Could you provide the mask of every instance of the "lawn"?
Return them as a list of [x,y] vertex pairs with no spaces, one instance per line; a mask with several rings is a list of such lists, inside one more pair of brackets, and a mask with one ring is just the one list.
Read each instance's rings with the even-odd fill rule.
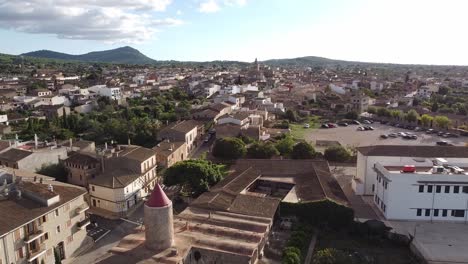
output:
[[[307,133],[308,133],[317,128],[319,128],[319,123],[317,123],[313,121],[309,121],[307,122],[299,123],[295,123],[288,125],[290,126],[291,134],[295,139],[301,140],[305,139],[306,132]],[[308,128],[304,128],[305,123],[306,124],[308,124],[311,126]]]

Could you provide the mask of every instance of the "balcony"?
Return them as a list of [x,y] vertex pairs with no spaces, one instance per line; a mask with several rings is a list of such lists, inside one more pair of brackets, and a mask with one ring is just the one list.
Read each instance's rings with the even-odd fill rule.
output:
[[77,223],[78,228],[81,230],[82,230],[86,229],[86,225],[87,226],[91,223],[89,218],[86,219]]
[[82,205],[81,205],[77,208],[75,210],[76,215],[78,215],[84,212],[89,209],[89,205],[86,203]]
[[32,262],[33,261],[42,255],[46,253],[46,249],[45,246],[42,245],[35,250],[29,252],[28,262]]
[[38,227],[34,232],[27,234],[26,233],[25,240],[24,238],[25,243],[30,243],[36,240],[45,234],[41,227]]

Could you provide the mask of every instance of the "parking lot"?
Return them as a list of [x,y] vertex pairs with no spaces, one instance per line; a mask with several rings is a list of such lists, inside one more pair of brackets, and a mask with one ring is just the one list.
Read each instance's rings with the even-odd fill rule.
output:
[[[324,140],[339,141],[341,145],[346,146],[355,147],[373,145],[436,145],[436,142],[444,140],[453,145],[464,146],[468,139],[467,137],[449,138],[443,138],[433,134],[428,134],[424,132],[416,132],[413,130],[409,130],[376,123],[370,125],[376,130],[361,131],[357,131],[358,125],[350,125],[347,127],[326,128],[312,129],[308,132],[306,132],[304,138],[308,141],[314,143],[318,140]],[[387,135],[391,133],[397,133],[400,132],[410,132],[417,135],[418,139],[404,139],[400,137],[394,138],[381,139],[380,135],[385,134]]]

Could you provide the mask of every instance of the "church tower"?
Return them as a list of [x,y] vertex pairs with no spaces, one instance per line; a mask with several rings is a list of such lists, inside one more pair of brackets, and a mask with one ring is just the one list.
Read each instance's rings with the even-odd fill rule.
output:
[[144,207],[144,218],[146,242],[146,247],[152,250],[159,252],[169,248],[173,245],[174,241],[173,212],[171,200],[166,195],[158,183],[156,185]]

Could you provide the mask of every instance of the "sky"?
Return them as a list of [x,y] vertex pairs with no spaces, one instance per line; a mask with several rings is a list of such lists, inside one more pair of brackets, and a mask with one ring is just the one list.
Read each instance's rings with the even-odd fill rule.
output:
[[357,61],[415,64],[431,64],[468,65],[468,36],[466,32],[468,24],[468,0],[118,0],[0,0],[0,53],[17,54],[43,49],[74,54],[78,54],[127,46],[133,47],[155,60],[209,61],[214,60],[234,60],[245,61],[314,56]]

